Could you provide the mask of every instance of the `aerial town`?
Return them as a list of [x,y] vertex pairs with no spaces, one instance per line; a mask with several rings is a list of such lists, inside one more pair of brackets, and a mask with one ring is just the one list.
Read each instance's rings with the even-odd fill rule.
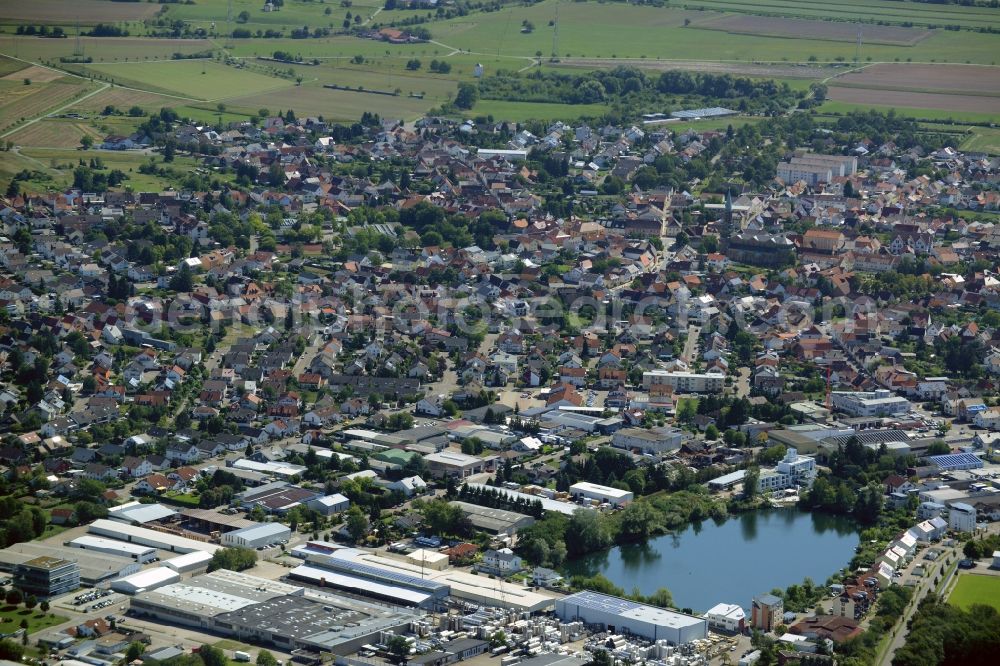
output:
[[[595,123],[426,115],[412,122],[366,113],[350,126],[290,111],[206,122],[161,109],[128,134],[109,132],[78,150],[69,187],[44,187],[46,163],[0,182],[0,594],[0,660],[49,666],[403,665],[536,666],[700,666],[988,664],[1000,641],[1000,157],[969,149],[892,113],[856,112],[824,125],[803,114],[777,114],[761,124],[727,124],[736,111],[716,106]],[[121,154],[140,156],[136,170],[109,169],[103,160]],[[421,40],[387,28],[374,36],[399,45]],[[168,188],[143,188],[147,178],[172,180]]]
[[[997,210],[1000,160],[944,147],[930,152],[862,139],[835,153],[789,150],[766,186],[754,191],[641,188],[635,176],[660,159],[690,160],[724,140],[716,131],[552,124],[540,135],[503,125],[426,120],[413,129],[380,120],[341,142],[321,120],[274,118],[221,132],[179,123],[169,129],[176,141],[213,147],[204,168],[248,173],[249,187],[151,192],[67,190],[43,195],[12,192],[3,200],[0,265],[4,494],[5,645],[27,657],[94,666],[187,658],[249,660],[262,664],[493,663],[548,666],[645,662],[660,664],[832,663],[855,651],[880,649],[878,638],[913,616],[917,597],[1000,580],[1000,468],[993,454],[1000,432],[1000,228],[976,213]],[[693,601],[672,598],[671,564],[663,561],[659,589],[631,590],[601,574],[571,573],[571,560],[732,516],[771,511],[828,514],[857,524],[841,562],[814,580]],[[570,213],[553,212],[545,185],[559,171],[579,184]],[[614,178],[627,184],[614,198],[587,192]],[[468,138],[509,136],[503,148],[477,148]]]

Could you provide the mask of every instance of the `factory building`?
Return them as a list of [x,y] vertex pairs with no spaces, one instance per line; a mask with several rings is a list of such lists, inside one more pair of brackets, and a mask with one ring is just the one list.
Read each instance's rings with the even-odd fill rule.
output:
[[188,573],[199,570],[206,569],[213,558],[211,555],[202,551],[196,551],[165,560],[162,565],[178,573]]
[[270,546],[290,539],[291,531],[289,527],[279,523],[261,523],[253,526],[225,533],[221,540],[222,545],[228,547],[238,547],[254,549],[261,547]]
[[87,528],[90,534],[101,536],[126,542],[144,545],[163,550],[179,553],[202,551],[213,553],[221,547],[217,545],[173,534],[135,526],[120,522],[106,519],[97,519]]
[[133,525],[144,525],[154,523],[170,522],[176,519],[178,515],[176,511],[161,504],[145,504],[135,501],[108,509],[108,518]]
[[453,501],[449,503],[459,509],[475,528],[497,535],[513,536],[520,530],[535,523],[535,519],[531,516],[511,511],[481,506],[459,501]]
[[564,622],[580,621],[589,625],[598,625],[613,633],[630,634],[652,641],[666,640],[675,646],[706,638],[709,626],[705,619],[590,591],[584,591],[556,600],[555,607],[557,616]]
[[130,595],[134,595],[141,592],[154,590],[160,587],[178,582],[181,576],[175,571],[166,567],[156,567],[113,581],[110,586],[114,591]]
[[131,602],[130,609],[135,615],[210,631],[242,641],[274,646],[285,652],[301,649],[347,655],[369,642],[378,642],[384,632],[401,630],[423,617],[422,612],[384,606],[373,608],[372,604],[323,591],[308,591],[304,588],[231,571],[221,570],[138,594]]
[[607,486],[586,482],[579,482],[570,486],[569,491],[574,498],[606,503],[616,507],[624,506],[633,500],[633,493],[629,491]]
[[[359,549],[346,548],[334,551],[328,558],[309,557],[307,568],[298,567],[289,574],[300,580],[342,589],[397,604],[433,608],[448,596],[478,604],[507,608],[529,613],[545,611],[552,608],[553,598],[520,585],[450,568],[439,570],[430,569],[417,562],[410,562],[382,556]],[[425,596],[418,597],[415,592]]]
[[153,561],[157,556],[156,548],[88,535],[84,535],[68,542],[69,546],[99,553],[108,554],[131,559],[141,564]]

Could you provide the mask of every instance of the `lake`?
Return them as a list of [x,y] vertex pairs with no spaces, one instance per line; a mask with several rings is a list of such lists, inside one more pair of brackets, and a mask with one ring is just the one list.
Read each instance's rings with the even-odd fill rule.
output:
[[666,586],[671,592],[676,606],[702,612],[721,602],[738,604],[749,609],[753,596],[801,582],[808,576],[819,586],[832,574],[848,564],[859,542],[856,524],[848,518],[787,508],[762,510],[733,516],[720,523],[709,520],[689,527],[682,532],[655,537],[644,543],[622,545],[569,562],[564,567],[564,574],[603,575],[627,593],[637,586],[644,595]]

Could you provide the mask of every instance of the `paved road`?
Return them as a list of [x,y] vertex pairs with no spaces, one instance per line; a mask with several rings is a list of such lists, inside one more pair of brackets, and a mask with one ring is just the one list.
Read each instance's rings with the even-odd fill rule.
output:
[[691,324],[688,328],[684,349],[681,357],[686,363],[691,364],[698,358],[698,345],[701,327]]

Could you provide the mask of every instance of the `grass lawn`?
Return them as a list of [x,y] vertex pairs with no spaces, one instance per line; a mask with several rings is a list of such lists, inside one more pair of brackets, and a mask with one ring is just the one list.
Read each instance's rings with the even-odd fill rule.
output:
[[65,622],[68,618],[56,615],[42,613],[39,609],[28,610],[21,606],[15,607],[7,605],[0,609],[0,633],[11,633],[17,630],[23,618],[28,620],[28,633],[31,634]]
[[292,87],[295,82],[224,65],[210,60],[179,60],[158,62],[139,62],[89,65],[88,69],[120,84],[158,92],[165,92],[206,101],[220,100],[239,95],[259,93]]
[[196,508],[200,506],[200,498],[196,495],[172,491],[169,491],[160,497],[164,501],[168,503]]
[[969,127],[971,133],[966,136],[960,145],[960,149],[964,151],[979,152],[983,152],[996,155],[1000,153],[1000,128]]
[[1000,577],[992,576],[968,574],[960,574],[948,600],[951,604],[967,610],[972,604],[982,604],[990,606],[1000,611]]

